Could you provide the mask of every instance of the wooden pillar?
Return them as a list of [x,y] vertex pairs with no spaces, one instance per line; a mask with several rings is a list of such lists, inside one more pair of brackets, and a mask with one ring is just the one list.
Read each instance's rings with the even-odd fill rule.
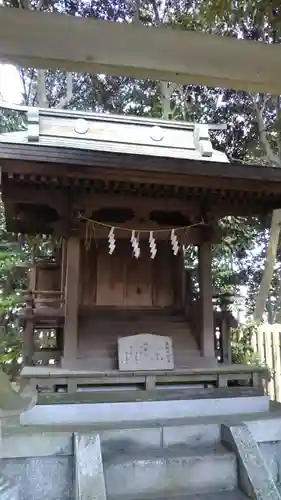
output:
[[183,310],[184,306],[184,257],[182,252],[179,252],[177,256],[172,256],[173,274],[173,279],[174,301],[174,306],[175,310]]
[[67,242],[64,237],[63,239],[61,249],[61,290],[64,290],[65,288],[65,282],[66,266],[67,248]]
[[80,259],[80,239],[76,236],[70,236],[67,241],[66,270],[65,301],[65,313],[64,336],[64,349],[63,366],[71,369],[71,364],[76,360],[78,343],[78,319],[79,297],[79,281]]
[[200,343],[201,355],[205,357],[215,359],[214,336],[214,325],[213,302],[212,303],[213,293],[212,272],[211,267],[212,261],[211,246],[211,242],[204,242],[199,247],[199,275],[200,297],[201,320]]
[[192,281],[191,276],[190,269],[185,269],[184,272],[184,290],[183,294],[184,300],[184,311],[186,316],[188,320],[192,321],[192,298],[193,300],[192,294],[193,290],[192,285]]
[[232,361],[231,356],[231,347],[230,328],[228,322],[227,315],[227,311],[223,305],[221,308],[221,333],[222,353],[223,363],[227,364],[231,364]]
[[27,295],[25,302],[26,302],[25,309],[26,316],[25,325],[23,331],[23,343],[22,348],[23,366],[32,366],[33,362],[34,348],[34,333],[33,310],[33,298],[31,290]]

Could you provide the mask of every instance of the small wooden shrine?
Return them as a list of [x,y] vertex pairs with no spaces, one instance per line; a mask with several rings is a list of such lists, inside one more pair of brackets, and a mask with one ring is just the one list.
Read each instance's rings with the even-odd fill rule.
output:
[[[30,271],[30,280],[25,306],[22,312],[24,373],[28,377],[54,378],[58,385],[64,385],[71,374],[80,374],[85,385],[95,377],[96,384],[155,383],[156,377],[148,378],[145,371],[124,370],[120,357],[118,343],[120,339],[138,334],[167,336],[172,343],[173,359],[167,369],[157,370],[164,358],[156,352],[155,374],[161,383],[189,382],[221,379],[223,385],[239,371],[242,378],[254,370],[250,367],[225,369],[218,367],[215,349],[215,318],[213,306],[212,271],[212,245],[218,244],[222,237],[218,222],[221,217],[232,214],[239,215],[267,213],[274,208],[281,207],[281,172],[277,169],[229,163],[225,154],[213,148],[210,133],[216,126],[32,108],[27,110],[27,130],[1,134],[0,139],[0,161],[2,172],[2,192],[8,230],[26,235],[50,235],[56,242],[56,252],[46,261],[35,261]],[[189,274],[184,265],[184,249],[192,245],[198,247],[198,273],[200,290],[194,293]],[[44,333],[51,332],[52,343],[42,347],[38,340]]]

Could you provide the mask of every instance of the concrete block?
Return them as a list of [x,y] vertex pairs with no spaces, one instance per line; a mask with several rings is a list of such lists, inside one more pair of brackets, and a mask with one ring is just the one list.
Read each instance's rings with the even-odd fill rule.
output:
[[2,441],[1,452],[3,458],[17,458],[40,457],[56,455],[73,455],[73,437],[72,433],[56,432],[37,432],[30,434],[16,434],[9,436],[4,436]]
[[1,472],[17,485],[19,489],[19,500],[73,500],[73,457],[63,456],[58,457],[50,457],[19,459],[3,459],[1,464],[2,468]]
[[258,442],[266,442],[281,441],[281,418],[260,419],[244,422],[248,427],[254,439]]
[[75,500],[106,500],[106,494],[102,458],[99,434],[93,434],[87,435],[85,434],[75,433],[74,441],[75,455],[75,473],[76,477],[75,492]]
[[19,500],[20,496],[19,485],[18,483],[14,481],[14,482],[8,479],[4,476],[1,473],[0,478],[0,496],[1,500]]
[[281,455],[281,442],[269,442],[267,443],[263,442],[258,444],[259,448],[261,452],[263,459],[272,477],[275,482],[279,481],[279,474]]
[[102,451],[102,455],[105,456],[113,452],[126,453],[135,452],[147,447],[152,447],[156,449],[161,446],[162,438],[162,431],[161,427],[153,427],[149,428],[129,429],[117,429],[101,431],[100,436]]
[[264,460],[258,445],[247,426],[243,424],[231,425],[222,424],[222,440],[230,446],[237,453],[239,466],[239,481],[241,489],[251,498],[258,500],[281,500],[280,494],[277,489],[273,478]]
[[258,397],[241,397],[210,399],[193,399],[166,401],[149,401],[117,403],[75,404],[49,405],[38,405],[21,415],[20,420],[22,425],[61,425],[111,423],[122,422],[135,422],[144,421],[201,417],[208,416],[229,415],[265,412],[269,410],[269,396],[260,396]]
[[[249,498],[244,495],[240,490],[236,489],[232,491],[228,491],[216,492],[215,493],[209,492],[200,494],[181,496],[179,498],[176,496],[161,496],[161,499],[156,500],[249,500]],[[123,496],[125,495],[119,497],[115,496],[113,500],[131,500],[131,496]]]
[[220,424],[206,424],[202,425],[188,425],[166,426],[163,427],[163,446],[168,447],[179,444],[186,444],[193,447],[201,445],[209,445],[219,443],[220,439]]
[[129,495],[133,497],[150,496],[154,495],[160,497],[168,494],[173,495],[225,490],[230,491],[236,487],[237,481],[236,458],[234,454],[220,448],[216,450],[203,447],[197,450],[192,450],[187,446],[169,449],[153,451],[148,450],[144,453],[125,455],[116,454],[104,461],[104,471],[108,496]]

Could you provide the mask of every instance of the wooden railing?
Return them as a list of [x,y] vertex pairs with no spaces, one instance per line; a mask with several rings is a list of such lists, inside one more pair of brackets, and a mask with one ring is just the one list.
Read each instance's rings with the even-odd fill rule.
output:
[[38,314],[40,314],[41,310],[47,312],[48,308],[54,315],[56,311],[61,315],[64,311],[65,300],[64,297],[64,292],[60,290],[36,290],[32,291],[28,291],[23,294],[22,301],[22,308],[19,314],[20,317],[26,319],[31,318]]
[[189,369],[175,370],[167,372],[163,371],[147,372],[121,372],[117,370],[102,372],[87,370],[80,371],[78,370],[47,367],[25,367],[22,373],[22,377],[38,388],[43,392],[55,393],[59,390],[69,393],[74,393],[80,390],[86,391],[107,389],[109,388],[118,392],[123,391],[125,386],[139,393],[143,390],[169,389],[170,386],[173,389],[184,390],[184,386],[187,385],[197,390],[207,387],[221,389],[233,389],[238,391],[243,388],[254,388],[259,390],[261,395],[263,390],[263,380],[268,379],[268,373],[267,369],[261,367],[244,365],[218,365],[218,367],[202,369]]
[[[237,321],[228,309],[225,297],[222,298],[214,295],[213,300],[214,322],[214,336],[215,354],[218,362],[231,364],[232,361],[231,356],[231,340],[230,336],[231,328],[237,327]],[[193,300],[190,302],[188,310],[186,313],[192,324],[194,334],[195,334],[198,345],[200,345],[200,299],[199,294],[193,294]],[[226,297],[230,297],[227,294]]]
[[266,384],[266,389],[271,399],[276,401],[281,402],[281,324],[275,324],[271,325],[267,324],[263,324],[258,328],[257,333],[252,336],[252,346],[258,357],[261,363],[268,367],[271,373],[271,379]]
[[35,290],[31,292],[31,297],[33,307],[63,307],[64,305],[64,292],[60,290]]

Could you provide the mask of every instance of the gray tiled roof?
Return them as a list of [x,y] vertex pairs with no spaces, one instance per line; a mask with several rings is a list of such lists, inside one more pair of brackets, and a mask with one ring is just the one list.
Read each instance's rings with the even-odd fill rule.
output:
[[226,128],[223,126],[219,126],[178,122],[102,114],[73,112],[60,110],[55,110],[19,107],[27,113],[27,127],[25,131],[6,133],[0,134],[0,150],[1,143],[10,144],[29,144],[41,146],[52,146],[57,148],[78,149],[92,151],[101,151],[137,155],[143,155],[159,157],[165,157],[228,163],[227,155],[213,149],[209,134],[210,129]]

